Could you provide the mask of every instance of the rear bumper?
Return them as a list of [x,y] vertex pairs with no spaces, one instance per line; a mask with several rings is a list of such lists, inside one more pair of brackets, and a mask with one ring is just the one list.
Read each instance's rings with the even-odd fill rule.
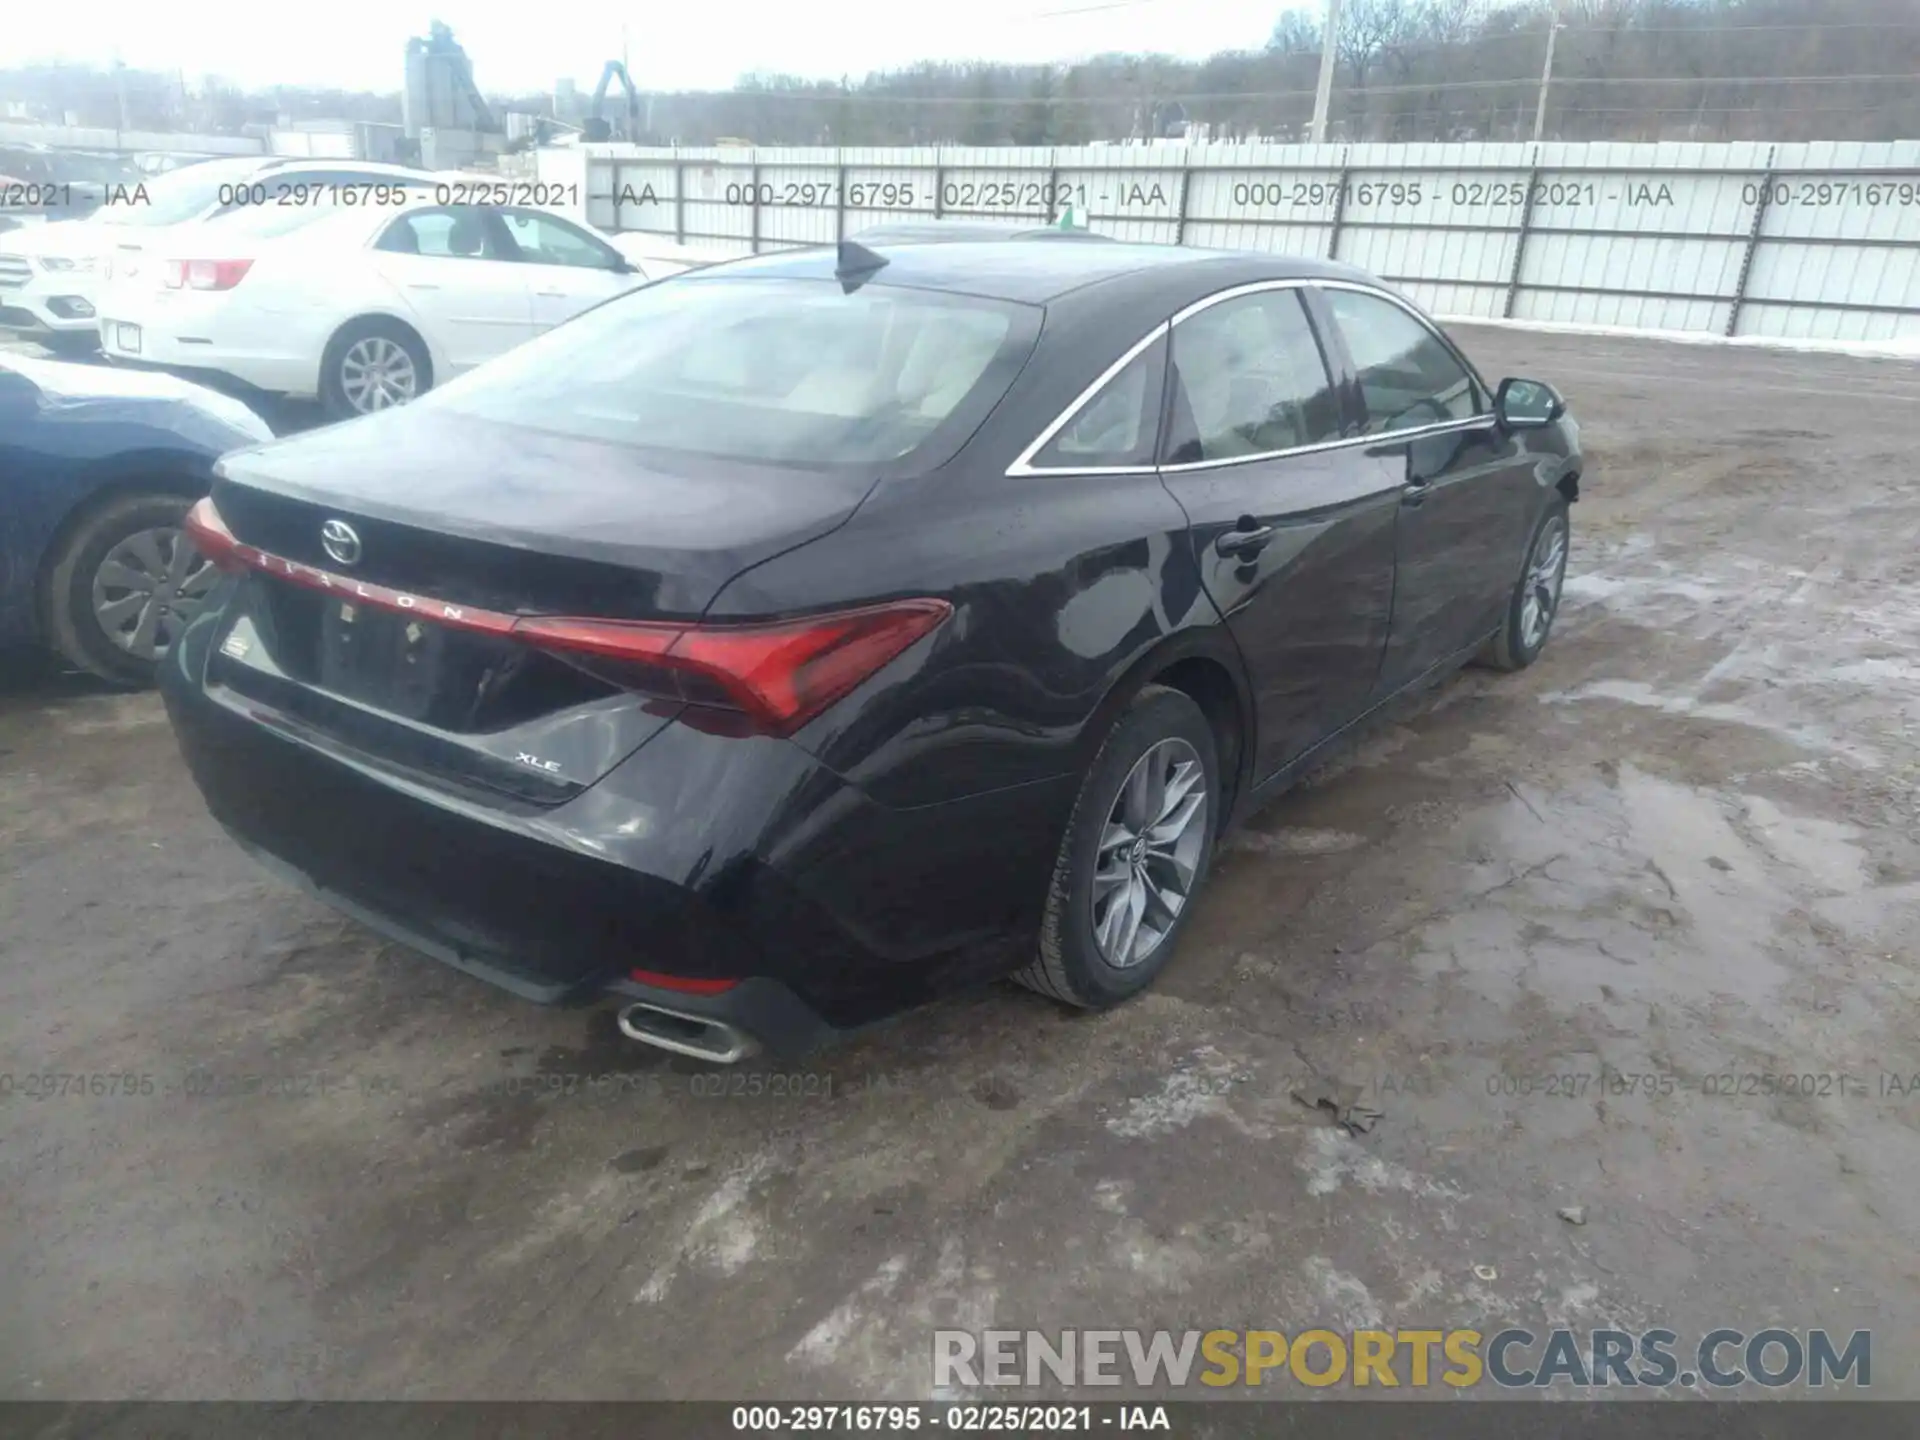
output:
[[[316,394],[320,355],[325,337],[314,330],[310,317],[251,310],[229,304],[228,294],[187,291],[143,290],[130,286],[106,287],[98,298],[101,351],[116,360],[180,372],[225,376],[262,391],[307,397]],[[122,345],[119,327],[123,323],[140,327],[138,350]]]
[[[786,740],[713,736],[673,722],[598,782],[562,805],[540,808],[446,792],[316,741],[246,697],[200,682],[220,617],[208,613],[187,630],[162,667],[162,690],[182,751],[214,817],[246,848],[314,894],[387,935],[530,1000],[556,1004],[610,994],[732,1024],[777,1053],[791,1053],[931,998],[1003,973],[1019,962],[1038,919],[1070,796],[1070,786],[1025,787],[906,811],[880,806]],[[712,994],[690,993],[632,978],[636,970],[697,982],[734,982]]]

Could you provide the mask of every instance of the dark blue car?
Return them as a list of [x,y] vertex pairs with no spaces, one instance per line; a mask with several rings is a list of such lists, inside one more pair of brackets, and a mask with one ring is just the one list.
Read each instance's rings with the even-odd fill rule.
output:
[[180,525],[186,510],[209,486],[213,462],[223,453],[273,438],[266,424],[239,401],[171,377],[0,354],[0,645],[39,642],[54,648],[75,665],[118,684],[144,684],[216,576],[187,542]]

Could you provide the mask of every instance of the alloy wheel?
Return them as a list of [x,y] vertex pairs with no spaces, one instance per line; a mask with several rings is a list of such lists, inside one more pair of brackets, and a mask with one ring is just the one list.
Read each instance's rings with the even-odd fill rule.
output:
[[122,650],[142,661],[156,661],[164,655],[178,632],[194,616],[218,575],[179,528],[158,526],[128,535],[107,551],[91,582],[93,614],[103,633]]
[[1556,514],[1544,527],[1536,541],[1525,578],[1521,612],[1521,639],[1523,645],[1529,652],[1542,644],[1554,618],[1560,598],[1567,550],[1567,528],[1563,519]]
[[1109,965],[1124,969],[1141,963],[1165,941],[1189,899],[1208,838],[1209,802],[1206,774],[1198,752],[1188,741],[1174,736],[1156,743],[1134,764],[1113,803],[1097,847],[1092,890],[1093,932],[1101,955]]
[[358,413],[364,414],[404,404],[415,398],[418,390],[418,373],[413,359],[404,346],[385,336],[373,335],[358,340],[345,351],[340,363],[340,387],[351,407]]

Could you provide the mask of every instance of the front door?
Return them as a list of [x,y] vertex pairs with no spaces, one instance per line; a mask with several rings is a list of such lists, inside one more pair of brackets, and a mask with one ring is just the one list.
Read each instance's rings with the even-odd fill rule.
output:
[[421,329],[457,374],[529,340],[535,332],[525,266],[517,260],[496,216],[480,207],[446,207],[412,211],[394,219],[380,237],[372,261],[419,320]]
[[1394,530],[1402,483],[1392,464],[1352,443],[1324,350],[1297,285],[1242,291],[1188,315],[1173,328],[1173,409],[1161,476],[1188,514],[1195,564],[1241,651],[1256,698],[1255,779],[1263,780],[1365,711],[1387,639],[1394,580]]
[[611,246],[558,217],[536,210],[508,207],[499,215],[525,266],[536,331],[543,331],[644,282]]
[[1327,286],[1320,291],[1361,393],[1367,435],[1380,437],[1369,453],[1390,466],[1404,487],[1396,529],[1397,571],[1390,636],[1377,693],[1397,691],[1497,628],[1519,575],[1529,526],[1538,509],[1538,488],[1525,450],[1497,426],[1489,397],[1454,349],[1417,313],[1376,292]]

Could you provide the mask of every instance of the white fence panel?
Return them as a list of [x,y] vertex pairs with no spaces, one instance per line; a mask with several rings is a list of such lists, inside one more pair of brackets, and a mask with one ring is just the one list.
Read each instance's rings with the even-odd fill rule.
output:
[[597,144],[552,165],[555,176],[585,167],[586,218],[605,229],[641,231],[727,256],[830,243],[876,225],[939,218],[1046,224],[1065,214],[1119,240],[1330,257],[1370,271],[1439,313],[1811,339],[1920,340],[1920,141],[1891,144],[1518,144],[1094,146],[1076,148],[656,149]]

